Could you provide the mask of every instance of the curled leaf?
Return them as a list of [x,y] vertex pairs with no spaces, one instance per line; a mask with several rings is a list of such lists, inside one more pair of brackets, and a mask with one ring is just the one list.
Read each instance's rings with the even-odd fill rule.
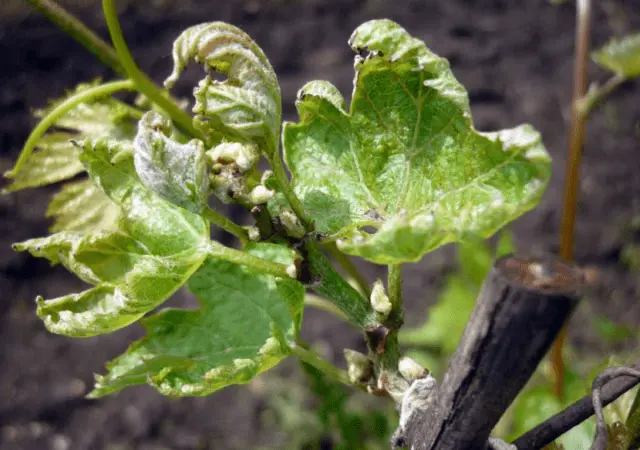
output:
[[337,242],[341,250],[380,264],[392,264],[418,260],[426,253],[446,243],[463,239],[469,235],[489,236],[505,224],[535,206],[543,192],[550,174],[550,160],[537,132],[528,125],[492,133],[480,133],[473,128],[467,94],[450,71],[448,62],[434,54],[422,43],[389,19],[366,22],[354,32],[349,42],[356,55],[355,91],[348,113],[343,109],[344,101],[334,87],[325,82],[310,83],[299,92],[297,106],[301,122],[285,124],[283,140],[286,162],[293,176],[295,190],[319,231]]
[[134,149],[134,162],[137,174],[145,185],[154,192],[169,201],[194,213],[199,213],[207,206],[208,188],[204,146],[202,142],[195,139],[185,144],[179,143],[167,136],[171,129],[171,122],[155,112],[147,112],[138,124],[138,132],[133,143]]
[[[189,288],[201,301],[201,309],[197,311],[167,309],[142,321],[148,335],[132,345],[124,354],[108,364],[109,374],[96,377],[96,387],[90,396],[100,397],[132,385],[148,383],[164,394],[175,396],[200,396],[209,394],[229,384],[246,383],[257,374],[274,366],[289,353],[288,345],[294,341],[301,320],[304,289],[300,283],[253,272],[236,264],[209,258],[188,283]],[[257,256],[293,264],[290,249],[272,244],[255,244],[249,246],[249,252]]]
[[602,48],[592,54],[593,60],[602,67],[627,78],[632,78],[640,75],[640,33],[636,33],[625,37],[621,39],[613,39]]
[[168,87],[173,86],[190,60],[203,63],[206,71],[213,70],[227,75],[226,81],[217,81],[208,76],[201,82],[194,92],[196,103],[194,107],[196,125],[210,135],[220,134],[240,140],[256,142],[268,155],[278,150],[281,115],[281,103],[280,90],[275,72],[260,47],[242,30],[221,22],[199,24],[187,29],[175,40],[173,48],[174,70],[164,83]]

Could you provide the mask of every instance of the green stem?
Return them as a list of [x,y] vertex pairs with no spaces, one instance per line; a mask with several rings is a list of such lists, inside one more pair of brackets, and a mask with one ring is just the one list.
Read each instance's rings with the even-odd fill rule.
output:
[[596,107],[603,103],[609,95],[610,95],[621,85],[628,79],[620,74],[616,74],[601,86],[597,87],[595,90],[587,92],[587,93],[583,98],[578,101],[577,107],[578,111],[585,119],[589,117]]
[[392,305],[392,311],[401,312],[402,308],[402,271],[401,273],[402,265],[400,264],[392,264],[388,266],[388,293],[390,301]]
[[291,207],[302,223],[307,231],[313,231],[313,224],[311,219],[306,212],[301,202],[293,190],[289,180],[284,169],[283,163],[278,151],[276,149],[269,158],[269,162],[273,170],[277,182],[281,190]]
[[240,226],[223,215],[207,207],[203,212],[203,216],[208,220],[224,230],[235,236],[245,245],[249,240],[248,234],[246,230]]
[[249,267],[258,271],[282,278],[291,278],[288,270],[289,266],[254,256],[246,252],[227,247],[214,241],[210,241],[209,255],[213,257]]
[[626,427],[628,431],[628,442],[629,448],[637,448],[640,443],[640,389],[636,393],[635,397],[625,422]]
[[63,8],[54,1],[50,0],[26,0],[26,2],[32,6],[65,32],[77,41],[87,49],[103,63],[123,77],[127,77],[127,74],[119,60],[115,49],[102,39],[86,26],[76,17]]
[[328,300],[314,294],[307,293],[304,300],[305,306],[309,306],[314,308],[320,310],[327,312],[351,324],[351,323],[345,313],[332,303]]
[[326,248],[333,258],[344,268],[348,275],[354,279],[360,290],[368,299],[371,295],[371,290],[369,284],[364,276],[359,271],[351,259],[345,254],[339,250],[334,242],[326,244]]
[[135,90],[135,84],[130,80],[122,80],[103,84],[81,91],[69,97],[56,107],[40,121],[30,134],[14,167],[11,171],[5,173],[6,178],[13,178],[20,172],[39,141],[49,128],[54,125],[59,118],[73,109],[80,104],[86,102],[95,100],[98,98],[109,96],[119,91],[126,90]]
[[306,363],[312,366],[325,374],[346,385],[351,385],[347,372],[342,370],[325,360],[321,358],[318,354],[299,345],[297,345],[292,348],[292,353]]
[[180,129],[192,137],[205,140],[204,134],[194,127],[191,117],[175,103],[162,92],[137,66],[129,50],[124,38],[117,16],[114,0],[103,0],[102,4],[106,22],[116,51],[122,65],[128,77],[132,79],[136,85],[137,89],[168,114]]

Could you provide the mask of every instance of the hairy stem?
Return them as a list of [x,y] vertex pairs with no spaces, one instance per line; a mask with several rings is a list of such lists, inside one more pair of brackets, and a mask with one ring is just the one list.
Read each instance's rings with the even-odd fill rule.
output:
[[327,375],[344,384],[349,385],[351,384],[347,373],[322,358],[316,353],[307,349],[300,345],[297,345],[292,348],[292,353],[298,357],[304,362],[312,366]]
[[103,0],[102,4],[106,22],[116,51],[122,65],[128,77],[133,80],[138,90],[164,111],[176,124],[180,129],[192,137],[205,140],[204,135],[194,127],[191,117],[174,102],[145,75],[137,66],[129,50],[124,38],[117,16],[114,0]]
[[371,290],[369,284],[363,275],[354,264],[350,257],[340,251],[334,242],[326,244],[326,248],[330,254],[344,269],[348,275],[354,279],[358,287],[364,295],[368,298],[371,296]]
[[287,176],[281,159],[278,151],[274,151],[269,159],[270,164],[279,187],[296,215],[297,215],[307,231],[313,231],[313,224],[311,219],[306,212],[301,202],[295,193]]
[[41,13],[66,33],[77,41],[98,58],[99,60],[121,76],[127,77],[127,73],[119,60],[115,49],[82,23],[79,19],[64,9],[54,1],[50,0],[26,0],[32,7]]
[[213,223],[217,226],[235,236],[244,244],[250,241],[246,230],[240,226],[223,215],[207,207],[203,212],[203,216],[208,220]]
[[283,278],[291,278],[287,265],[260,258],[246,252],[227,247],[214,241],[210,241],[209,253],[210,256],[248,267],[264,273]]
[[402,265],[400,264],[392,264],[388,266],[388,293],[392,306],[392,310],[399,312],[401,312],[402,308],[402,271],[401,273]]
[[11,171],[5,173],[5,176],[9,178],[15,177],[22,169],[41,138],[51,126],[53,126],[58,119],[82,103],[91,101],[112,95],[117,92],[125,90],[135,90],[136,86],[131,80],[122,80],[103,84],[81,91],[69,97],[57,106],[38,123],[29,136],[14,167]]
[[[587,91],[588,77],[588,63],[591,5],[590,0],[577,0],[577,26],[575,38],[575,56],[572,100],[568,147],[568,157],[565,176],[564,198],[560,242],[560,256],[568,261],[572,261],[574,256],[575,224],[576,219],[579,184],[580,168],[584,143],[585,116],[580,112],[579,103]],[[564,392],[564,362],[562,354],[563,345],[566,335],[566,324],[553,345],[551,351],[552,375],[554,392],[558,398],[562,399]]]
[[314,308],[320,310],[330,313],[336,317],[341,319],[352,325],[345,313],[332,303],[328,300],[314,294],[307,293],[304,300],[305,306],[309,306]]

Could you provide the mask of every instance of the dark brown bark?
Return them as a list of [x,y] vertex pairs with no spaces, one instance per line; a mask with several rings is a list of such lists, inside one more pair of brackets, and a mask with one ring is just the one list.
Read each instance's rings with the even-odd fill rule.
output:
[[576,306],[585,282],[579,269],[555,257],[527,258],[509,256],[496,261],[486,280],[457,350],[437,391],[436,406],[412,416],[404,431],[406,443],[414,450],[485,449],[490,432],[518,393],[525,385],[546,353],[557,334]]

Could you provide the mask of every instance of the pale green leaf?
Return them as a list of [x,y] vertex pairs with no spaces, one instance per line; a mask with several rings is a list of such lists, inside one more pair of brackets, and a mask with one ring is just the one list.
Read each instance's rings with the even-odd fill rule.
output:
[[593,60],[601,66],[626,78],[632,78],[640,75],[640,32],[620,39],[613,39],[602,48],[592,54]]
[[54,223],[49,230],[53,232],[64,231],[77,231],[116,230],[121,216],[120,207],[113,202],[96,186],[89,180],[66,183],[53,197],[45,216],[54,218]]
[[204,146],[201,141],[193,140],[185,144],[179,143],[167,136],[171,129],[171,122],[155,112],[147,112],[138,124],[138,132],[134,141],[134,161],[137,174],[145,185],[154,192],[167,200],[195,213],[200,213],[207,205],[207,197],[209,182],[206,171]]
[[96,288],[83,293],[50,300],[39,300],[37,312],[51,332],[73,336],[90,336],[111,332],[136,320],[162,303],[185,282],[200,266],[206,257],[209,244],[209,230],[206,220],[162,199],[146,188],[136,177],[130,157],[122,157],[121,148],[106,139],[93,142],[85,142],[81,158],[94,182],[122,209],[119,231],[105,231],[88,234],[80,232],[61,232],[45,238],[30,240],[14,246],[18,250],[28,250],[35,256],[47,258],[54,264],[60,263]]
[[202,80],[194,92],[196,102],[194,108],[195,115],[194,123],[209,135],[222,135],[236,140],[255,141],[266,153],[272,153],[278,150],[281,115],[281,104],[280,89],[274,70],[261,49],[245,32],[231,25],[219,22],[199,24],[187,29],[175,40],[173,49],[174,71],[165,82],[166,87],[173,86],[190,60],[203,63],[207,71],[211,70],[225,74],[228,80],[218,81],[209,76]]
[[[304,287],[296,281],[256,273],[236,264],[209,258],[190,280],[188,286],[201,302],[201,309],[196,311],[169,309],[143,320],[148,335],[132,345],[127,352],[108,364],[109,374],[97,377],[95,390],[89,395],[99,397],[132,385],[149,383],[163,394],[177,396],[200,396],[209,394],[230,384],[246,383],[257,374],[274,366],[289,353],[289,344],[295,340],[302,314]],[[293,263],[290,249],[272,244],[251,244],[247,250],[253,255],[287,264]]]
[[[78,159],[79,150],[70,140],[75,139],[84,139],[109,138],[129,147],[135,133],[135,126],[130,108],[115,99],[109,98],[98,100],[88,103],[81,103],[57,120],[53,126],[64,131],[51,131],[43,136],[37,144],[35,152],[30,155],[24,167],[3,191],[9,192],[51,184],[71,178],[85,170]],[[35,115],[42,118],[67,98],[66,97],[52,102],[47,109],[36,111]],[[73,95],[94,86],[98,83],[79,84],[69,95]]]
[[505,224],[536,205],[549,179],[550,161],[537,132],[528,125],[492,133],[474,131],[466,92],[453,76],[446,60],[435,55],[394,22],[380,20],[364,23],[351,36],[350,45],[357,54],[355,88],[349,112],[344,110],[336,89],[325,82],[313,82],[302,89],[297,100],[300,123],[286,124],[283,139],[287,164],[294,178],[294,188],[319,231],[338,243],[342,250],[380,264],[388,264],[419,260],[426,253],[441,245],[472,235],[489,236]]
[[40,140],[37,151],[32,154],[23,170],[16,175],[11,184],[4,188],[3,192],[12,192],[24,189],[47,185],[71,178],[84,171],[84,168],[78,159],[79,151],[70,141],[74,136],[66,132],[57,132],[46,135]]

